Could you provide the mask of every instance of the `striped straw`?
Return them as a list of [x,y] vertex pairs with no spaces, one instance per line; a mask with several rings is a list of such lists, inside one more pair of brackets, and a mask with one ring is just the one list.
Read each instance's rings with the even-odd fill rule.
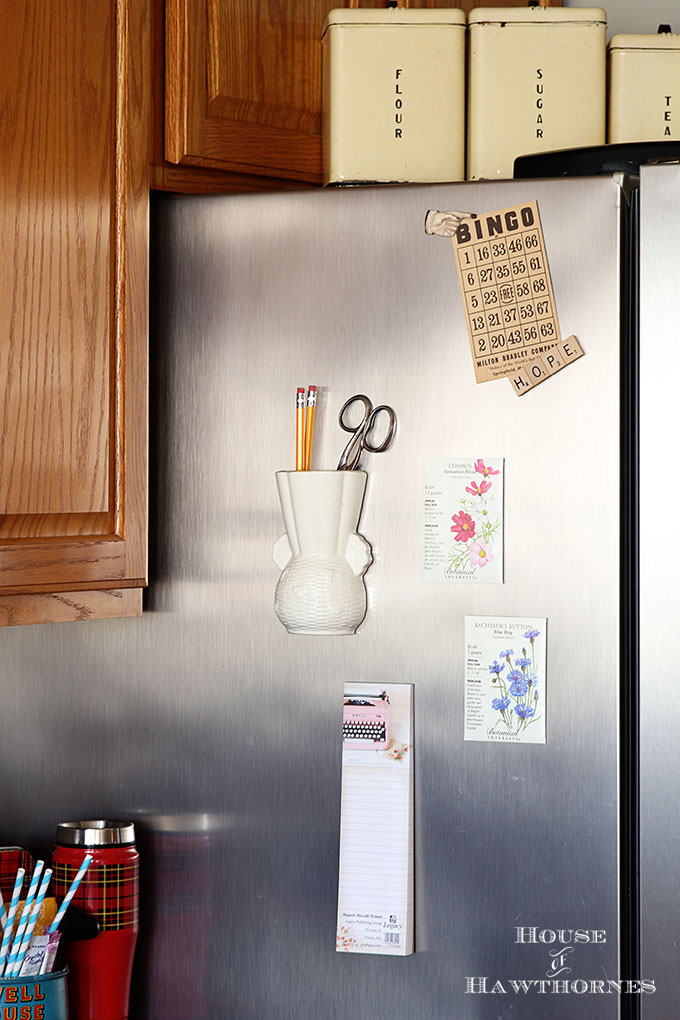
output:
[[16,876],[15,883],[11,900],[7,922],[5,926],[2,942],[0,946],[0,977],[4,969],[4,965],[8,950],[22,886],[25,873],[25,869],[19,868]]
[[13,941],[6,967],[6,976],[12,976],[19,950],[28,921],[33,904],[44,865],[43,861],[39,860],[36,864],[24,905],[16,934]]
[[3,931],[5,927],[7,922],[7,916],[1,891],[0,892],[0,923],[3,929]]
[[89,866],[93,859],[92,855],[86,854],[76,875],[64,898],[60,907],[51,924],[47,930],[48,935],[56,931],[63,917]]
[[45,870],[36,898],[33,905],[25,932],[19,949],[19,953],[12,974],[7,976],[15,977],[20,974],[22,964],[30,946],[31,940],[52,874],[52,872],[49,868]]

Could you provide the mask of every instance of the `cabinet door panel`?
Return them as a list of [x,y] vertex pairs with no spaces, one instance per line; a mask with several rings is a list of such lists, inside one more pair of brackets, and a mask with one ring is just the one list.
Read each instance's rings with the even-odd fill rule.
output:
[[326,13],[334,4],[328,0],[303,0],[283,5],[275,0],[253,4],[243,0],[166,0],[166,158],[171,162],[317,182],[320,176],[320,33]]
[[126,568],[125,543],[120,539],[112,538],[107,540],[74,541],[56,540],[46,540],[32,543],[4,544],[0,547],[0,575],[4,583],[0,592],[29,590],[36,591],[49,585],[51,589],[70,584],[76,576],[83,586],[105,580],[120,583],[126,581]]
[[[0,67],[0,226],[4,257],[0,265],[0,364],[5,395],[0,412],[0,624],[130,614],[141,602],[112,591],[146,584],[149,78],[149,14],[147,0],[23,0],[21,4],[0,0],[4,39],[8,40]],[[85,605],[87,591],[107,590]],[[78,600],[68,603],[68,591],[78,593]],[[59,592],[58,602],[50,602],[50,592]]]
[[[326,4],[312,3],[290,5],[287,19],[281,19],[281,4],[275,0],[262,0],[256,18],[249,0],[208,0],[208,115],[306,134],[319,134],[321,127],[317,87],[321,71],[320,30],[326,11]],[[257,58],[244,62],[242,53],[257,54]],[[234,23],[240,27],[238,32],[233,31]]]
[[17,43],[5,48],[1,68],[3,109],[0,118],[0,234],[7,244],[0,281],[0,334],[2,338],[4,395],[0,420],[0,514],[33,514],[105,511],[109,496],[110,263],[113,117],[112,75],[102,73],[112,48],[112,12],[108,0],[90,4],[100,29],[73,51],[73,43],[80,35],[81,4],[29,3],[3,3],[3,34]]

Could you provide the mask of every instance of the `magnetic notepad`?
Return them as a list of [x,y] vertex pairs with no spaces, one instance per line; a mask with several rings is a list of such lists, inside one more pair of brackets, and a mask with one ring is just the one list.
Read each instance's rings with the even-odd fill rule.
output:
[[402,956],[413,953],[413,891],[414,881],[413,836],[413,686],[409,684],[354,684],[345,686],[343,702],[342,790],[336,947],[337,951]]

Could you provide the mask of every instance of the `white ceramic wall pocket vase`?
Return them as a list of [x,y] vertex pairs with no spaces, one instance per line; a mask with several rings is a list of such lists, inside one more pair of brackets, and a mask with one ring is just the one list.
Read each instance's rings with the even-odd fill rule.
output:
[[290,634],[327,635],[347,635],[355,633],[366,613],[366,592],[363,577],[372,560],[371,545],[356,531],[362,506],[367,477],[364,471],[282,471],[275,473],[286,532],[274,545],[272,557],[282,571],[275,591],[275,612]]

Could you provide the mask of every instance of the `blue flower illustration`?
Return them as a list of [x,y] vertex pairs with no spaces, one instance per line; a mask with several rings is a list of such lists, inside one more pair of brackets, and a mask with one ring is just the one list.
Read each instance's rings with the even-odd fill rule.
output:
[[535,709],[528,705],[520,704],[516,704],[514,711],[519,717],[523,719],[531,718],[535,713]]
[[[517,735],[521,734],[533,720],[538,718],[538,678],[533,658],[528,657],[526,648],[522,648],[522,657],[514,658],[514,652],[511,648],[500,652],[488,667],[491,681],[494,685],[496,695],[491,702],[491,708],[500,715],[493,726],[504,727]],[[532,642],[532,653],[534,639],[540,632],[534,629],[528,629],[524,635]]]
[[533,629],[529,629],[522,635],[532,641],[540,635],[540,631]]
[[509,688],[510,694],[516,698],[522,697],[527,692],[528,684],[525,678],[524,678],[520,672],[519,678],[513,680]]

